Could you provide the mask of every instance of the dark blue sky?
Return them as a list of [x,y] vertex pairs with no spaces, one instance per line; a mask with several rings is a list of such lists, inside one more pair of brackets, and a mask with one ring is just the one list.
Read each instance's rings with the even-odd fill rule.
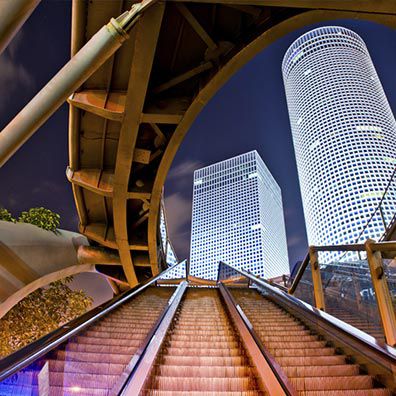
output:
[[[177,155],[165,188],[169,210],[168,217],[175,247],[180,258],[188,256],[191,208],[192,174],[193,169],[254,149],[258,151],[282,189],[286,220],[290,260],[292,264],[306,253],[307,246],[304,222],[289,123],[280,67],[283,54],[292,41],[307,30],[320,25],[312,25],[286,36],[264,51],[235,75],[216,95],[196,120]],[[16,215],[21,211],[33,206],[45,206],[62,214],[62,228],[76,229],[77,221],[71,189],[65,177],[65,170],[68,163],[67,144],[68,109],[65,104],[0,171],[1,184],[0,195],[0,204],[8,208]],[[0,83],[2,90],[0,105],[0,128],[4,127],[31,97],[54,75],[70,56],[70,33],[71,3],[64,1],[43,1],[8,48],[0,57]],[[382,26],[367,22],[353,21],[335,21],[327,24],[338,24],[352,29],[362,36],[367,45],[394,113],[396,109],[396,83],[394,71],[396,63],[396,31]]]

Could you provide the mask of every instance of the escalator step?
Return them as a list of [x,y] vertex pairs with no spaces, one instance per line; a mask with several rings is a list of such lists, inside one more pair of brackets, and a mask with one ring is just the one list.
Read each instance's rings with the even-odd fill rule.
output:
[[173,356],[167,355],[161,357],[161,361],[165,364],[169,365],[192,366],[198,365],[203,366],[241,366],[244,362],[244,358],[240,356],[228,356],[224,357],[214,356]]
[[120,375],[123,371],[125,366],[123,364],[107,363],[101,363],[81,362],[69,361],[49,360],[49,365],[50,371],[55,372],[63,372],[86,373],[100,375]]
[[299,396],[391,396],[393,393],[386,389],[368,389],[366,390],[343,390],[321,391],[307,391],[299,392]]
[[232,377],[244,377],[249,376],[250,372],[249,368],[245,366],[196,366],[160,365],[157,369],[158,375],[169,377],[175,376],[176,377],[206,377],[210,376],[227,378]]
[[265,394],[261,391],[252,390],[248,391],[241,391],[243,392],[238,391],[234,392],[235,391],[188,391],[182,390],[184,391],[174,391],[154,390],[150,390],[145,392],[145,396],[216,396],[220,395],[227,396],[262,396]]
[[333,356],[308,356],[292,357],[288,356],[284,357],[278,357],[276,360],[280,365],[285,367],[290,366],[319,366],[336,365],[345,364],[345,356],[339,355]]
[[306,390],[348,390],[371,389],[373,386],[373,382],[371,376],[361,375],[356,376],[349,376],[319,377],[291,378],[289,378],[294,387],[299,391]]
[[88,373],[79,373],[64,371],[66,372],[50,372],[49,376],[49,380],[50,386],[69,387],[77,386],[83,389],[89,388],[102,389],[108,389],[119,379],[119,374],[115,375],[100,375]]
[[252,389],[254,385],[251,378],[247,377],[231,378],[218,378],[214,377],[208,378],[186,377],[171,377],[157,376],[154,383],[154,387],[161,390],[180,391],[244,391]]
[[359,375],[359,365],[350,365],[342,364],[344,365],[314,366],[292,366],[284,367],[283,370],[288,377],[331,377],[340,376]]

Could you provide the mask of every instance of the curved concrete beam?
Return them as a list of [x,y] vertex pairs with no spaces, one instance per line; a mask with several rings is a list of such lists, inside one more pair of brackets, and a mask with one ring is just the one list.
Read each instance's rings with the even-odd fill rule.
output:
[[120,280],[98,272],[95,268],[95,264],[120,265],[120,259],[117,253],[103,248],[90,246],[86,237],[80,234],[63,230],[59,230],[55,233],[41,229],[30,224],[0,221],[0,318],[19,301],[35,290],[57,280],[83,272],[96,272],[106,278],[117,295],[119,291],[118,284],[125,288],[128,284]]
[[0,304],[0,319],[13,307],[24,298],[34,291],[51,283],[62,279],[68,276],[72,276],[84,272],[97,272],[94,265],[90,264],[86,264],[82,265],[79,264],[68,267],[58,271],[53,272],[39,278],[23,287],[11,295]]

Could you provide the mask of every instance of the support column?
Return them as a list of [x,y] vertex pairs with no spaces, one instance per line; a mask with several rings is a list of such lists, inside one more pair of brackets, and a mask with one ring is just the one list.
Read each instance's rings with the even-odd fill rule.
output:
[[392,347],[396,346],[396,320],[393,306],[387,282],[384,271],[382,260],[382,256],[380,251],[373,251],[372,245],[376,241],[368,239],[365,244],[368,263],[370,270],[371,278],[375,293],[377,305],[385,335],[386,343]]
[[314,293],[315,303],[316,308],[325,311],[325,303],[323,291],[322,282],[319,265],[318,259],[318,255],[317,251],[315,251],[313,247],[309,247],[309,255],[311,267],[313,285],[314,289]]

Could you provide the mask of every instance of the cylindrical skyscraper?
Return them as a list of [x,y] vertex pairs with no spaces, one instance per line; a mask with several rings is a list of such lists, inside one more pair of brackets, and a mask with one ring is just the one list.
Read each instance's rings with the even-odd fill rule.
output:
[[[396,123],[366,46],[360,36],[348,29],[336,25],[312,30],[298,38],[288,49],[283,60],[282,68],[294,144],[309,244],[321,245],[354,243],[378,204],[395,168],[396,158]],[[384,230],[382,217],[378,214],[370,223],[360,241],[370,237],[375,239],[381,236]],[[383,207],[383,215],[388,222],[395,212],[395,207],[388,204]],[[394,190],[387,193],[396,198]]]

